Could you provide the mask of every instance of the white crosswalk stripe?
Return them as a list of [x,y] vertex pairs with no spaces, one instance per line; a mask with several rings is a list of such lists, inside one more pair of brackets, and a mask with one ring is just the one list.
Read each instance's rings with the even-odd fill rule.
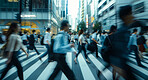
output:
[[82,72],[82,74],[84,78],[84,80],[95,80],[95,78],[87,64],[85,60],[82,55],[83,54],[79,54],[78,59],[79,64]]
[[[14,67],[10,69],[7,74],[4,78],[4,79],[16,72],[18,70]],[[33,60],[37,58],[37,56],[33,56],[33,57],[21,63],[23,65],[21,66],[25,66]]]
[[[92,72],[91,67],[86,63],[85,58],[81,53],[80,53],[77,60],[78,60],[78,64],[73,64],[75,65],[79,65],[80,69],[82,74],[81,74],[84,80],[96,80],[96,78],[94,74],[96,74],[96,72]],[[40,72],[39,76],[33,76],[31,77],[36,77],[37,80],[47,80],[53,71],[57,63],[54,61],[55,62],[50,62],[50,63],[46,65],[42,71],[43,72]],[[24,75],[24,80],[27,80],[31,75],[32,74],[37,70],[38,70],[38,67],[42,66],[43,62],[44,64],[48,56],[43,57],[41,62],[39,59],[31,65],[30,66],[30,67],[23,71]],[[142,79],[148,77],[148,70],[145,69],[138,66],[137,67],[137,63],[135,59],[135,55],[130,55],[130,58],[129,59],[134,63],[129,62],[128,64],[136,71],[137,71],[141,74],[143,74],[139,76],[139,73],[137,77],[140,79]],[[105,67],[103,63],[96,58],[95,58],[93,54],[89,54],[88,56],[89,60],[90,58],[91,64],[95,65],[96,69],[101,70]],[[24,67],[30,63],[38,58],[38,56],[33,54],[37,54],[34,52],[30,53],[30,57],[32,55],[35,55],[26,60],[21,63],[23,67]],[[74,68],[72,64],[74,62],[72,57],[73,55],[70,51],[68,54],[67,52],[66,59],[67,63],[70,67],[72,69]],[[101,74],[103,75],[105,79],[110,80],[112,79],[112,74],[111,70],[107,69]],[[9,77],[16,72],[17,72],[17,69],[14,67],[12,67],[4,78],[5,79]],[[142,64],[147,67],[148,65],[147,61],[146,60],[148,60],[148,57],[146,56],[143,57],[146,59],[144,63],[144,61],[142,61]],[[61,78],[59,79],[64,80],[68,80],[64,73],[62,71]],[[24,53],[20,55],[19,60],[22,60],[26,58],[26,54],[25,56]],[[4,67],[5,64],[1,64],[3,65],[0,65],[0,70],[4,69],[5,65]],[[7,60],[6,59],[2,59],[0,62],[1,63],[2,63]],[[19,80],[18,76],[16,76],[14,80]],[[99,57],[101,58],[101,56],[99,53]]]
[[[98,70],[102,70],[105,66],[100,62],[91,54],[89,54],[89,57],[90,59],[98,69]],[[102,73],[107,80],[108,80],[112,79],[112,73],[107,69],[105,69],[107,70]]]
[[[72,53],[70,52],[68,52],[66,56],[66,61],[70,68],[72,69]],[[62,75],[61,80],[68,80],[64,73],[62,73]]]
[[[25,80],[38,68],[47,58],[48,57],[44,57],[42,60],[43,62],[42,62],[39,60],[34,64],[22,73],[24,73],[24,80]],[[19,80],[18,76],[15,80]],[[30,72],[31,70],[32,72],[32,73]]]

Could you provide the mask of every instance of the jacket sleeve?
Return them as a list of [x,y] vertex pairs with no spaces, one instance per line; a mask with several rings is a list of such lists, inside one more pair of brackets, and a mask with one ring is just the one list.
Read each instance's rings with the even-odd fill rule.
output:
[[55,38],[54,42],[54,46],[53,49],[54,47],[54,52],[57,53],[62,53],[73,52],[72,47],[71,49],[70,44],[65,45],[64,42],[63,37],[61,36],[59,36]]

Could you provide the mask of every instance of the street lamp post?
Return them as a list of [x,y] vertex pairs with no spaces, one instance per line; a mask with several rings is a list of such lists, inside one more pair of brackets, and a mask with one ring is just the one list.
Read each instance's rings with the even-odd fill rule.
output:
[[20,16],[19,23],[21,26],[21,19],[22,7],[22,0],[20,0],[20,6],[19,14]]

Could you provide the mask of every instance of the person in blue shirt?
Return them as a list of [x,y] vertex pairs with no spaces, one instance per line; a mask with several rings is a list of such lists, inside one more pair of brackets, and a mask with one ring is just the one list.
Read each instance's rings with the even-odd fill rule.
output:
[[69,31],[69,22],[67,20],[63,20],[61,23],[61,30],[57,35],[54,40],[53,49],[53,51],[54,57],[57,62],[57,63],[56,67],[51,75],[48,80],[54,80],[58,73],[61,71],[65,74],[68,79],[69,80],[76,80],[75,76],[73,72],[69,67],[67,64],[65,58],[66,60],[66,53],[69,52],[74,52],[76,55],[76,52],[71,48],[74,47],[74,44],[69,44],[68,41],[68,36],[67,32]]
[[137,29],[134,29],[132,35],[130,37],[129,44],[128,45],[130,49],[130,51],[134,51],[136,58],[136,60],[139,66],[143,66],[140,61],[140,57],[138,56],[139,54],[137,42]]

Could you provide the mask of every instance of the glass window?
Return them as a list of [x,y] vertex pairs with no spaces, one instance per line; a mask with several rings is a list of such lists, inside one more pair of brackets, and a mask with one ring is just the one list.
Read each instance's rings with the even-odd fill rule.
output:
[[136,14],[144,12],[145,6],[144,7],[144,2],[140,2],[142,3],[139,3],[133,6],[133,11],[134,9],[133,13]]
[[114,3],[112,6],[111,5],[109,9],[110,11],[114,9]]

